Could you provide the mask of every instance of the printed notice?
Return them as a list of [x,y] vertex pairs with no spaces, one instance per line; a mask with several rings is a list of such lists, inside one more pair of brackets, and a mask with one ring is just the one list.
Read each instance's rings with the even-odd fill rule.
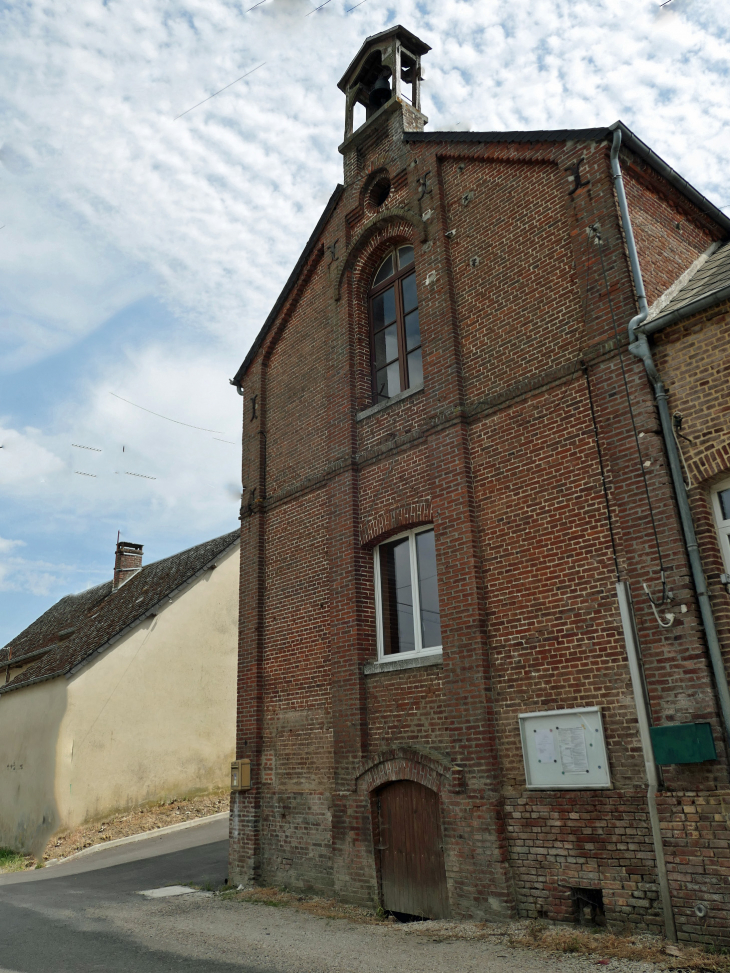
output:
[[556,760],[556,756],[553,732],[548,729],[539,729],[535,731],[535,743],[538,761],[542,763],[548,763],[553,764]]
[[589,769],[587,749],[583,727],[559,728],[558,734],[561,762],[565,773],[584,773]]

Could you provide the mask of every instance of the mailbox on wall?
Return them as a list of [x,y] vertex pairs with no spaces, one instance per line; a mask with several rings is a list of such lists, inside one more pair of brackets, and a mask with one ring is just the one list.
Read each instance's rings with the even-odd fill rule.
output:
[[601,713],[598,707],[581,708],[520,714],[519,720],[527,787],[531,789],[610,789],[611,783]]
[[241,759],[231,762],[231,791],[238,791],[250,789],[250,759]]

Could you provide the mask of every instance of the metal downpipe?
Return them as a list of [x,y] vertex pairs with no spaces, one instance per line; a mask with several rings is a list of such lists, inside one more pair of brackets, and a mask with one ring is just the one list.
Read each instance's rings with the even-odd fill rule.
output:
[[656,794],[659,783],[657,769],[654,759],[650,733],[650,721],[644,681],[641,665],[640,650],[636,629],[630,590],[628,582],[618,581],[616,586],[638,722],[648,786],[647,799],[665,926],[665,934],[672,943],[678,941],[669,886],[659,817],[656,802]]
[[[658,775],[649,730],[649,714],[644,681],[639,661],[639,646],[629,586],[619,581],[616,586],[636,708],[648,787],[646,796],[664,919],[665,935],[671,942],[677,942],[676,925],[668,880],[660,822],[656,802],[656,794],[658,787]],[[615,129],[610,157],[613,179],[628,248],[629,256],[640,312],[628,323],[631,341],[635,341],[635,328],[645,320],[648,314],[648,307],[630,220],[618,155],[621,142],[621,129]],[[649,352],[648,359],[643,359],[654,388],[659,378]],[[644,341],[648,353],[648,341],[644,335]]]
[[686,546],[704,629],[719,702],[727,752],[730,757],[730,692],[701,559],[679,456],[673,432],[666,392],[653,360],[647,337],[639,328],[649,313],[623,183],[618,155],[621,141],[621,129],[615,129],[611,152],[611,165],[640,311],[629,323],[630,352],[642,360],[653,387],[657,404]]

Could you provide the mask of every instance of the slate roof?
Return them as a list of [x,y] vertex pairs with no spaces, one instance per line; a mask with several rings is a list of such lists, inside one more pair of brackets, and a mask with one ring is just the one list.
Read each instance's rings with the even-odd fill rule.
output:
[[647,323],[663,320],[671,315],[672,319],[686,316],[681,312],[692,313],[699,302],[714,303],[728,297],[728,288],[730,288],[730,241],[726,241],[704,261],[698,261],[699,266],[675,292],[668,301],[664,300],[655,313],[650,313]]
[[0,694],[32,684],[68,674],[84,665],[94,653],[103,651],[147,617],[155,614],[160,603],[183,592],[186,586],[240,540],[240,529],[145,566],[114,593],[111,580],[81,593],[66,596],[54,605],[0,651],[0,681],[9,660],[17,664],[24,656],[31,664],[6,685],[0,685]]
[[[529,143],[567,141],[593,141],[612,140],[614,131],[620,128],[622,135],[622,143],[650,165],[691,202],[730,234],[730,218],[697,190],[619,120],[607,127],[580,129],[543,130],[521,132],[409,132],[402,135],[405,142]],[[301,271],[319,241],[321,234],[344,191],[344,186],[338,184],[270,313],[266,319],[231,383],[239,388],[244,376],[294,287]]]

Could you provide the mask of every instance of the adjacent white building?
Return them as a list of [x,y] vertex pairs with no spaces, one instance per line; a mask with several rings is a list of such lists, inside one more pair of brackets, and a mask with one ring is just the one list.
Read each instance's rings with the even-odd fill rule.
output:
[[90,590],[63,598],[0,651],[0,845],[39,856],[52,834],[141,803],[206,792],[226,784],[234,755],[239,575],[239,530],[142,567],[142,545],[118,543],[114,579]]

